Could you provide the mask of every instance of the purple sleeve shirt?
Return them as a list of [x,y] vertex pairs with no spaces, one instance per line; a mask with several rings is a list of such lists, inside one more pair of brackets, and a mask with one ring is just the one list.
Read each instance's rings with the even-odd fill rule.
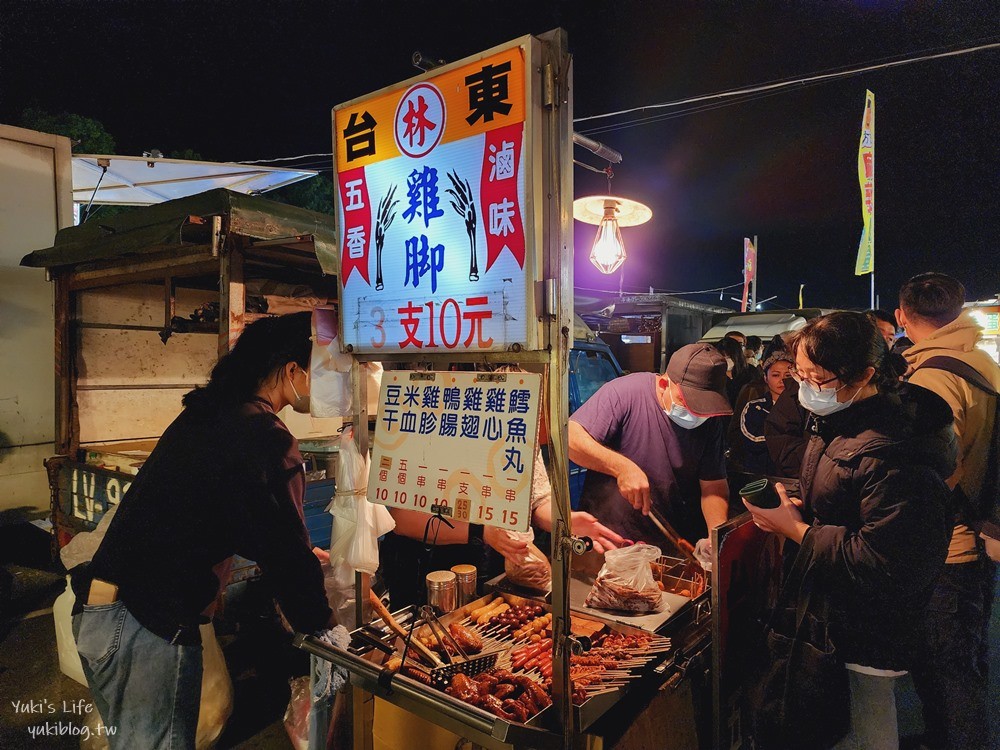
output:
[[[596,441],[634,461],[648,476],[650,483],[653,507],[685,538],[693,542],[708,535],[701,508],[701,491],[699,480],[726,479],[725,453],[725,417],[712,418],[693,430],[683,429],[668,418],[656,396],[656,375],[652,373],[634,373],[607,383],[575,412],[571,419],[584,428]],[[628,539],[647,542],[670,550],[670,545],[650,520],[634,510],[619,492],[616,478],[588,469],[579,509],[592,513],[603,523]]]

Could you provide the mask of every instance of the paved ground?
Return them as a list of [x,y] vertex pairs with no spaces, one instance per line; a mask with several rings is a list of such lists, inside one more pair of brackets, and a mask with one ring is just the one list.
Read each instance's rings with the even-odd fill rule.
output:
[[[46,535],[32,527],[19,529],[15,535],[10,528],[0,528],[1,573],[6,570],[11,599],[0,615],[0,748],[74,749],[95,750],[103,746],[94,738],[86,742],[88,718],[87,710],[92,705],[89,690],[60,673],[51,605],[63,590],[66,578],[49,563]],[[306,656],[280,640],[281,636],[265,626],[245,632],[241,638],[220,637],[234,683],[234,712],[217,747],[259,750],[284,750],[292,748],[281,720],[288,700],[287,677],[296,670],[304,674],[308,664]],[[262,660],[261,653],[273,656]]]
[[[97,742],[81,742],[87,721],[86,708],[92,704],[88,690],[59,672],[51,605],[63,588],[65,579],[49,562],[46,536],[35,528],[20,529],[15,537],[9,528],[0,528],[0,573],[9,573],[11,604],[0,615],[0,749],[38,748],[98,750]],[[287,676],[306,673],[307,661],[268,626],[244,630],[239,640],[224,635],[220,637],[235,687],[235,710],[218,747],[260,750],[286,750],[292,747],[281,721],[288,699]],[[995,606],[991,633],[993,717],[993,747],[1000,748],[1000,605]],[[921,729],[919,703],[907,679],[899,689],[900,724],[903,737],[915,736]],[[904,742],[904,748],[916,746],[911,742]],[[39,734],[46,731],[63,734]]]

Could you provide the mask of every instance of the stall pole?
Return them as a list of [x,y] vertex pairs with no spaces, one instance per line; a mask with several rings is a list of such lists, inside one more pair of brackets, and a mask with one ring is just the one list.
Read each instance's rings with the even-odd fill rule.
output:
[[572,183],[572,72],[566,32],[558,29],[540,37],[544,45],[542,72],[542,97],[544,130],[542,163],[546,165],[544,194],[547,198],[544,209],[545,313],[548,319],[548,348],[547,387],[548,421],[551,439],[553,530],[552,540],[553,580],[552,600],[554,653],[553,666],[553,698],[563,731],[563,747],[569,750],[574,742],[572,690],[569,671],[572,636],[570,627],[569,590],[572,550],[572,536],[568,479],[568,354],[572,341],[572,299],[573,275],[571,217]]
[[661,374],[666,370],[668,351],[668,339],[669,309],[667,304],[664,301],[661,305],[660,338],[660,361],[658,370]]
[[58,274],[54,276],[55,298],[55,321],[54,352],[56,393],[55,414],[55,442],[56,454],[70,456],[73,434],[73,407],[72,384],[75,379],[73,364],[74,344],[72,327],[73,299],[68,276],[64,274]]
[[220,358],[229,352],[242,332],[245,322],[245,297],[243,253],[230,245],[222,255],[221,264],[220,293],[220,309],[218,353]]
[[[371,750],[373,746],[372,728],[374,705],[374,697],[360,688],[352,687],[348,693],[349,705],[343,715],[352,717],[351,744],[355,750]],[[367,371],[364,365],[355,358],[351,375],[354,405],[353,426],[353,438],[361,456],[369,456],[369,438],[367,400]],[[371,620],[371,606],[369,602],[370,575],[363,573],[356,573],[355,582],[355,628]]]

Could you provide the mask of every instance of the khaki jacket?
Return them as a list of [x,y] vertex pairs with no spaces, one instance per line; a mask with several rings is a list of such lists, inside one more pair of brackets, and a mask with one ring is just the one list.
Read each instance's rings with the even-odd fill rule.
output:
[[[948,481],[949,487],[960,485],[967,496],[976,497],[982,484],[993,425],[995,409],[990,398],[961,378],[941,369],[919,369],[910,376],[909,381],[933,391],[946,400],[955,415],[954,429],[959,442],[958,468]],[[911,369],[916,369],[933,356],[949,356],[966,363],[978,371],[996,390],[1000,391],[1000,368],[987,353],[977,348],[983,331],[966,310],[955,319],[903,353]],[[974,533],[965,524],[958,524],[949,547],[948,563],[968,562],[977,558]]]

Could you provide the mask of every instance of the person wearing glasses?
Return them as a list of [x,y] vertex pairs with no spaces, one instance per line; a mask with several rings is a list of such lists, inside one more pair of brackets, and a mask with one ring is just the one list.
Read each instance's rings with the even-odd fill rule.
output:
[[919,643],[920,623],[936,577],[945,562],[951,523],[947,479],[955,467],[956,446],[950,409],[941,397],[917,386],[901,384],[887,360],[888,351],[880,332],[863,313],[839,312],[812,321],[790,340],[799,404],[810,412],[811,433],[800,472],[800,498],[791,498],[779,483],[780,507],[769,510],[746,505],[762,530],[773,532],[801,545],[798,555],[807,555],[813,596],[828,604],[831,637],[848,670],[851,707],[850,727],[836,748],[898,749],[894,683],[912,665]]

